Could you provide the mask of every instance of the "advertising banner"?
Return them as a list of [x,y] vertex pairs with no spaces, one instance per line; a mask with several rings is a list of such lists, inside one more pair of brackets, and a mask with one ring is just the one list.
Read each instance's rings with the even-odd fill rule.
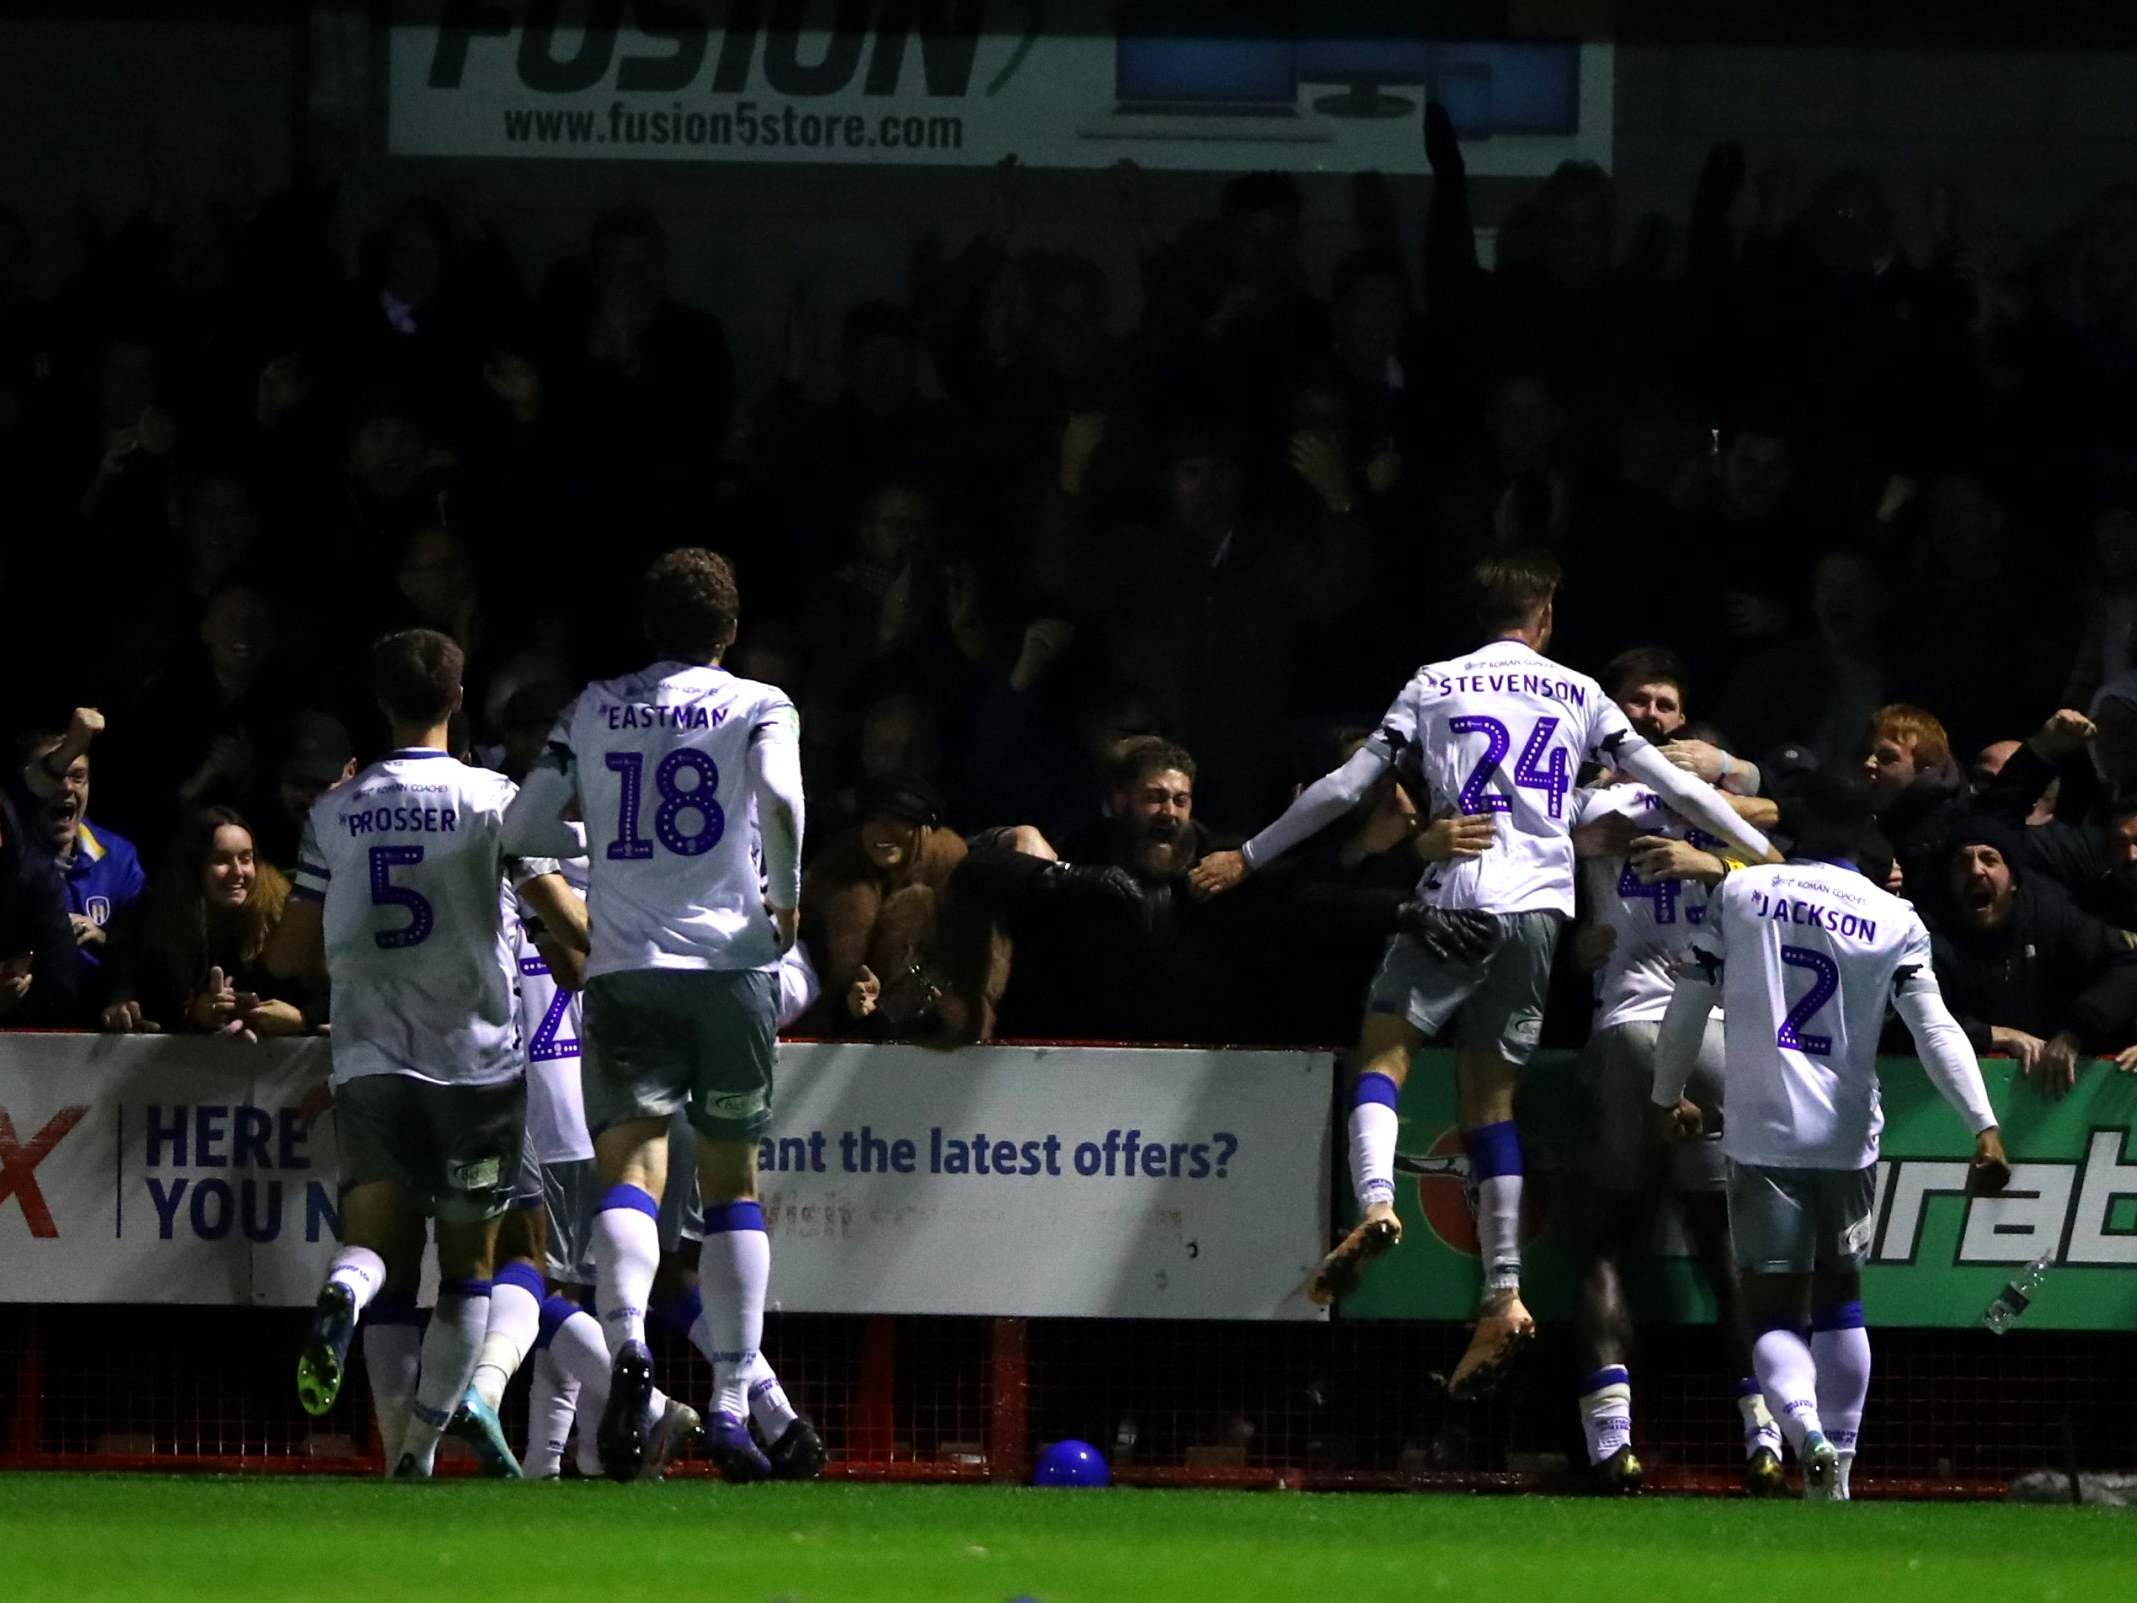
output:
[[[773,1307],[812,1312],[1310,1319],[1324,1316],[1297,1294],[1327,1238],[1332,1060],[1327,1053],[984,1047],[946,1056],[912,1048],[822,1044],[781,1048],[776,1133],[761,1147],[762,1195],[774,1246]],[[0,1035],[0,1301],[307,1305],[336,1246],[336,1167],[325,1041],[242,1043],[184,1038]]]
[[[1972,1139],[1911,1058],[1880,1064],[1886,1118],[1863,1300],[1873,1324],[1919,1327],[1972,1325],[2014,1269],[2052,1248],[2056,1258],[2047,1283],[2024,1317],[2027,1328],[2132,1329],[2137,1320],[2137,1079],[2099,1062],[2082,1066],[2076,1090],[2060,1102],[2045,1101],[2006,1060],[1982,1064],[2015,1169],[2012,1185],[2000,1199],[1969,1199],[1963,1194]],[[1404,1086],[1397,1164],[1398,1208],[1406,1225],[1403,1246],[1375,1268],[1342,1317],[1472,1318],[1478,1282],[1476,1232],[1467,1196],[1468,1170],[1456,1118],[1452,1055],[1423,1053]],[[1573,1308],[1572,1204],[1554,1174],[1578,1140],[1573,1055],[1544,1053],[1526,1073],[1518,1112],[1533,1175],[1525,1197],[1524,1297],[1539,1319],[1563,1318]],[[1660,1256],[1638,1294],[1643,1317],[1674,1322],[1707,1322],[1713,1309],[1686,1256],[1680,1229],[1665,1218],[1656,1242]]]
[[1450,108],[1474,175],[1542,175],[1570,157],[1610,163],[1613,81],[1611,47],[1567,41],[1427,42],[1425,7],[1336,8],[1223,0],[918,0],[453,0],[397,6],[390,36],[389,143],[398,156],[985,166],[1013,154],[1032,166],[1104,167],[1126,158],[1157,169],[1423,172],[1421,104],[1428,95]]

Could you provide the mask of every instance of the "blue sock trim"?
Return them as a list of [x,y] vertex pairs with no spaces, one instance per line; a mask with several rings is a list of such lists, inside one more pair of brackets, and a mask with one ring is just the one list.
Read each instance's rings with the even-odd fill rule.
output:
[[695,1284],[689,1284],[677,1293],[657,1301],[649,1310],[649,1317],[674,1334],[687,1338],[690,1330],[703,1312],[703,1300],[701,1288]]
[[766,1231],[760,1202],[753,1200],[744,1200],[708,1207],[703,1210],[704,1233],[708,1239],[716,1234],[745,1230]]
[[1752,1396],[1762,1395],[1763,1389],[1756,1377],[1744,1377],[1736,1385],[1731,1396],[1737,1400]]
[[1392,1077],[1377,1071],[1367,1071],[1359,1074],[1354,1084],[1351,1105],[1354,1108],[1371,1104],[1379,1104],[1396,1110],[1399,1100],[1399,1088]]
[[1517,1127],[1511,1120],[1496,1123],[1463,1131],[1463,1142],[1471,1163],[1472,1182],[1523,1174],[1524,1168]]
[[439,1286],[440,1299],[450,1296],[473,1298],[488,1298],[491,1293],[492,1282],[488,1279],[465,1278],[461,1279],[441,1279]]
[[615,1209],[633,1209],[658,1222],[659,1202],[640,1187],[627,1184],[616,1184],[608,1188],[597,1206],[597,1212]]
[[1807,1342],[1811,1332],[1809,1328],[1788,1317],[1767,1317],[1755,1323],[1753,1329],[1754,1339],[1774,1331],[1788,1332]]
[[1860,1300],[1831,1305],[1814,1313],[1811,1329],[1815,1332],[1835,1331],[1866,1328],[1863,1308]]
[[414,1295],[382,1296],[374,1298],[364,1312],[364,1322],[381,1325],[414,1324],[420,1323],[420,1314]]
[[542,1300],[538,1316],[538,1333],[534,1346],[535,1350],[544,1350],[550,1345],[559,1329],[573,1316],[584,1310],[560,1295],[549,1295]]
[[1592,1372],[1583,1378],[1579,1386],[1579,1395],[1586,1396],[1611,1385],[1629,1385],[1629,1372],[1623,1365],[1609,1365]]
[[530,1264],[514,1261],[506,1265],[495,1274],[491,1283],[493,1287],[497,1285],[514,1285],[526,1291],[539,1302],[547,1296],[546,1280],[540,1271]]

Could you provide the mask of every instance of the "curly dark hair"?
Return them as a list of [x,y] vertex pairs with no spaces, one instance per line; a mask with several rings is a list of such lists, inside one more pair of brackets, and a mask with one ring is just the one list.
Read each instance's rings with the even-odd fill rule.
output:
[[642,623],[649,642],[660,656],[698,663],[717,660],[733,642],[739,616],[739,594],[731,564],[720,554],[700,546],[672,549],[655,560],[645,573],[642,589]]

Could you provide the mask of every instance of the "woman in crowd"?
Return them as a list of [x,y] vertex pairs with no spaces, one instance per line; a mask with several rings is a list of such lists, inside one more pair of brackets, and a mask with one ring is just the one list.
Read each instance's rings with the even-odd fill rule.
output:
[[241,816],[226,807],[197,810],[180,826],[160,875],[116,940],[113,999],[103,1013],[103,1028],[112,1031],[186,1031],[248,1037],[306,1034],[310,1027],[303,998],[267,974],[260,959],[286,906],[291,884],[275,866],[256,858],[253,835]]

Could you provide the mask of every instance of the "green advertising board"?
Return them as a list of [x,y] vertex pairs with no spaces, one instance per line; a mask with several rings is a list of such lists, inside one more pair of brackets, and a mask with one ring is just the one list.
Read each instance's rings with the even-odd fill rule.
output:
[[[1963,1193],[1972,1140],[1913,1059],[1886,1059],[1880,1065],[1886,1113],[1871,1256],[1864,1278],[1864,1298],[1872,1323],[1889,1326],[1972,1326],[2014,1268],[2053,1247],[2054,1267],[2024,1321],[2028,1328],[2137,1330],[2137,1079],[2103,1063],[2082,1064],[2076,1091],[2057,1103],[2046,1100],[2005,1060],[1982,1064],[2014,1167],[2013,1183],[2000,1199],[1967,1199]],[[1396,1202],[1405,1227],[1404,1242],[1339,1310],[1343,1318],[1472,1318],[1478,1282],[1476,1238],[1457,1120],[1452,1053],[1428,1051],[1418,1057],[1401,1095]],[[1564,1319],[1574,1307],[1573,1231],[1563,1215],[1579,1202],[1558,1179],[1581,1137],[1574,1053],[1542,1053],[1525,1074],[1518,1113],[1532,1177],[1525,1209],[1525,1300],[1540,1319]],[[1712,1304],[1687,1258],[1675,1220],[1666,1215],[1658,1229],[1656,1256],[1636,1295],[1642,1316],[1667,1322],[1710,1321]]]

